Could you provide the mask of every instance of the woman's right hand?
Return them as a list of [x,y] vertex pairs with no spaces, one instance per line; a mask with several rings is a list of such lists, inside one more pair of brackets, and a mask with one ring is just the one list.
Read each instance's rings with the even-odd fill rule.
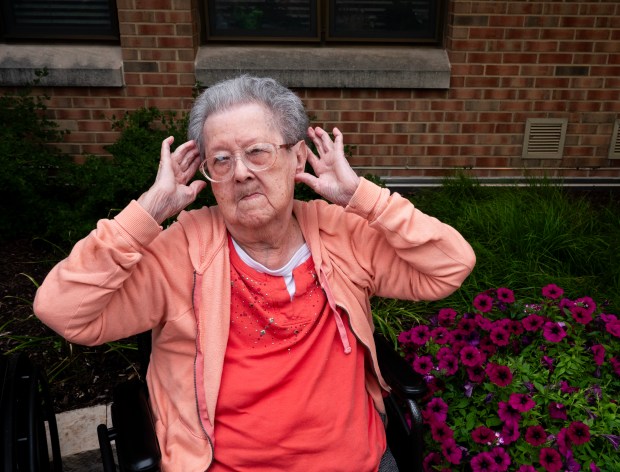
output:
[[189,181],[196,173],[200,164],[200,157],[195,141],[188,141],[180,145],[175,151],[171,152],[170,147],[175,138],[171,136],[163,140],[158,172],[154,183],[149,190],[139,197],[138,203],[160,224],[168,218],[177,214],[194,201],[199,193],[207,187],[207,182],[200,180]]

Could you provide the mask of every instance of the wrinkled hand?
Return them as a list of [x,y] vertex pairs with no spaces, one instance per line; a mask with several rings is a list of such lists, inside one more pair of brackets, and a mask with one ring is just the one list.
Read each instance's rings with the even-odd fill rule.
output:
[[344,153],[343,136],[338,128],[333,128],[334,141],[327,132],[320,127],[310,128],[308,130],[308,135],[314,143],[318,152],[318,157],[308,149],[307,159],[314,171],[316,176],[303,172],[296,175],[296,181],[304,183],[330,202],[343,206],[347,205],[358,187],[360,180],[349,164]]
[[170,147],[175,138],[171,136],[162,141],[159,169],[154,183],[149,190],[138,199],[138,203],[160,224],[166,219],[177,214],[196,199],[197,195],[207,186],[206,181],[196,180],[188,184],[190,180],[195,174],[200,164],[200,156],[194,141],[188,141],[180,145],[175,151],[171,152]]

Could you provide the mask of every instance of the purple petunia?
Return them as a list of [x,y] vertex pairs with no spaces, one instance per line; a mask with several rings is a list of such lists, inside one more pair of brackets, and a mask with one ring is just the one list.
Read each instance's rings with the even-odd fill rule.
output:
[[470,464],[473,472],[493,472],[496,470],[495,465],[493,458],[490,453],[486,452],[481,452],[472,458]]
[[410,330],[410,338],[411,342],[417,345],[424,345],[428,340],[430,336],[430,331],[427,325],[421,325],[415,327]]
[[608,332],[614,336],[620,338],[620,320],[613,320],[615,321],[611,321],[606,324],[606,328],[607,332]]
[[547,439],[547,435],[545,429],[540,425],[528,426],[525,434],[525,438],[526,442],[527,442],[533,446],[539,446],[545,443]]
[[452,439],[447,439],[449,440],[444,441],[442,445],[442,452],[445,458],[452,464],[459,465],[462,457],[462,450],[457,446],[456,442]]
[[498,346],[505,346],[509,344],[510,340],[510,332],[505,328],[501,326],[491,328],[490,336],[491,340]]
[[481,293],[474,298],[473,303],[474,308],[483,313],[491,311],[493,306],[493,300],[490,296],[485,293]]
[[427,375],[434,367],[431,356],[420,356],[415,359],[413,363],[413,370],[421,375]]
[[539,458],[539,462],[546,472],[559,472],[562,467],[562,460],[560,454],[555,450],[551,448],[544,448],[540,450]]
[[499,301],[505,303],[513,303],[515,302],[515,298],[514,293],[513,291],[507,288],[498,288],[496,294]]
[[521,417],[520,412],[511,406],[508,402],[500,401],[498,404],[498,415],[501,420],[505,422],[518,422]]
[[605,355],[605,347],[600,344],[596,344],[591,347],[591,348],[596,365],[600,366],[604,363]]
[[476,347],[467,345],[463,348],[460,353],[460,358],[462,364],[468,367],[473,367],[482,364],[485,360],[484,356]]
[[554,402],[550,402],[548,409],[550,417],[554,419],[566,420],[567,418],[566,407],[562,403]]
[[572,316],[575,321],[581,324],[586,325],[592,321],[592,314],[588,308],[580,305],[574,305],[570,310]]
[[514,421],[509,421],[504,424],[502,428],[501,434],[501,438],[504,445],[508,445],[518,440],[519,436],[520,438],[519,426],[518,422]]
[[517,470],[517,472],[536,472],[536,468],[531,465],[521,465]]
[[449,343],[451,341],[451,337],[450,333],[446,328],[442,327],[437,327],[431,331],[430,336],[436,344],[440,344],[441,345]]
[[437,422],[431,422],[430,424],[431,434],[434,440],[441,443],[449,439],[453,439],[454,433],[452,429],[444,422],[439,421]]
[[444,308],[439,310],[438,317],[438,321],[440,326],[444,327],[448,327],[452,326],[456,318],[457,313],[454,309],[450,308]]
[[590,431],[588,426],[582,422],[578,421],[573,421],[569,426],[567,434],[571,442],[576,445],[581,445],[589,442],[590,438]]
[[545,321],[543,317],[535,314],[531,314],[526,317],[522,320],[522,324],[525,329],[530,332],[537,331],[543,326]]
[[512,381],[512,373],[507,366],[500,365],[492,363],[488,363],[485,370],[491,382],[498,386],[503,387],[510,385]]
[[554,284],[548,284],[548,285],[542,288],[542,295],[546,297],[547,298],[552,299],[554,300],[559,298],[563,295],[564,291],[563,289],[558,286]]
[[509,402],[510,406],[517,411],[522,413],[530,410],[536,406],[536,404],[529,395],[525,394],[515,393],[510,394]]
[[495,441],[495,434],[493,430],[485,426],[480,426],[471,431],[471,436],[473,441],[479,444],[485,445],[489,445]]
[[448,376],[454,375],[458,370],[458,359],[453,355],[445,356],[439,360],[438,366],[440,370],[444,371]]
[[549,321],[544,324],[543,331],[543,335],[546,340],[551,342],[556,343],[560,342],[563,338],[565,338],[567,334],[563,327],[558,323]]
[[438,397],[433,397],[427,404],[424,409],[423,415],[425,419],[429,422],[445,422],[447,418],[448,406],[443,399]]
[[499,472],[503,472],[507,471],[511,463],[510,457],[502,447],[495,447],[490,453],[491,456],[495,464],[495,470]]

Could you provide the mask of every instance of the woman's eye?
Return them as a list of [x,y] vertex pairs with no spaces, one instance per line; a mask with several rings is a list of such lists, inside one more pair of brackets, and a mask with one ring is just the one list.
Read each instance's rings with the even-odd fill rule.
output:
[[217,155],[213,157],[213,160],[214,164],[225,164],[229,162],[230,162],[231,157],[227,155]]

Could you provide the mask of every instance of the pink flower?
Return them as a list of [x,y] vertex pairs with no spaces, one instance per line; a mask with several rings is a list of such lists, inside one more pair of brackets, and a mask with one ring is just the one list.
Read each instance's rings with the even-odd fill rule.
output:
[[496,470],[499,472],[503,472],[507,471],[511,463],[510,457],[502,447],[495,447],[490,453],[495,463]]
[[510,395],[509,402],[510,406],[517,411],[522,413],[530,410],[536,406],[536,403],[531,399],[529,395],[525,394],[513,393]]
[[425,419],[429,422],[445,422],[447,418],[448,409],[448,405],[444,402],[442,398],[435,397],[429,401],[425,407],[423,415]]
[[440,344],[441,345],[449,343],[451,339],[450,332],[446,328],[442,327],[437,327],[431,331],[430,336],[436,344]]
[[490,330],[493,324],[492,321],[485,317],[479,314],[476,314],[474,318],[475,323],[482,329],[486,331]]
[[488,295],[484,293],[481,293],[474,298],[473,303],[474,308],[483,313],[491,311],[493,306],[493,299]]
[[444,422],[431,422],[430,424],[431,434],[434,440],[441,443],[449,439],[453,439],[454,433],[452,429]]
[[567,335],[563,327],[559,323],[555,322],[545,322],[543,329],[543,335],[545,339],[551,342],[557,343],[561,341]]
[[479,444],[483,444],[490,445],[495,439],[495,435],[494,431],[489,428],[485,426],[480,426],[471,431],[471,436],[473,441]]
[[430,331],[427,325],[421,325],[415,327],[410,330],[410,336],[411,342],[417,345],[424,345],[428,340],[430,336]]
[[560,390],[562,393],[569,394],[575,393],[579,391],[579,387],[573,387],[566,381],[564,380],[560,382]]
[[501,420],[505,422],[518,422],[521,418],[520,412],[513,408],[508,402],[500,401],[498,404],[498,415]]
[[531,465],[521,465],[517,470],[517,472],[536,472],[536,469]]
[[596,304],[594,301],[591,297],[582,297],[575,300],[575,305],[578,306],[583,307],[589,315],[592,315],[596,309]]
[[471,367],[482,364],[485,359],[481,352],[477,348],[473,346],[468,345],[462,349],[460,353],[461,363],[466,366]]
[[562,455],[566,457],[570,450],[570,441],[567,435],[568,429],[566,428],[561,428],[559,432],[557,433],[556,438],[556,442],[559,451]]
[[506,366],[490,363],[489,363],[485,370],[491,382],[501,387],[509,386],[512,381],[512,373],[508,367]]
[[530,332],[536,331],[542,327],[544,323],[544,318],[540,316],[535,314],[531,314],[526,317],[522,320],[522,324],[525,329]]
[[591,347],[591,348],[596,365],[600,366],[604,363],[605,355],[605,347],[600,344],[596,344]]
[[582,422],[578,421],[573,421],[570,425],[567,433],[569,438],[573,444],[577,445],[581,445],[589,442],[590,438],[590,431],[588,426]]
[[580,305],[575,305],[570,311],[572,316],[575,321],[581,324],[586,325],[592,321],[592,315],[588,308]]
[[490,453],[486,452],[482,452],[473,457],[470,463],[473,472],[495,472],[496,470],[495,463]]
[[413,363],[413,370],[421,375],[427,375],[434,367],[431,356],[420,356],[415,359]]
[[498,288],[497,291],[497,296],[498,300],[504,303],[514,303],[515,299],[513,291],[507,288]]
[[611,334],[616,337],[620,337],[620,320],[617,320],[609,322],[606,325],[606,330]]
[[508,445],[518,440],[520,436],[519,427],[518,422],[514,421],[510,421],[505,423],[502,429],[501,433],[501,437],[504,445]]
[[615,374],[619,376],[620,376],[620,358],[619,358],[615,356],[611,358],[609,362],[611,364]]
[[436,469],[432,466],[439,465],[442,461],[441,457],[438,453],[434,452],[430,452],[424,459],[423,462],[423,468],[425,472],[430,472],[435,470]]
[[560,454],[556,450],[549,448],[543,448],[540,452],[539,457],[539,461],[542,467],[548,472],[559,472],[562,467],[562,460]]
[[483,381],[486,377],[486,373],[482,365],[478,365],[471,367],[467,367],[467,373],[468,377],[471,382],[479,383]]
[[549,410],[549,414],[552,419],[556,419],[565,420],[567,419],[566,408],[563,404],[556,402],[550,402],[548,409]]
[[462,456],[462,451],[457,445],[453,438],[448,440],[444,441],[442,445],[442,451],[445,458],[452,464],[456,465],[460,463]]
[[525,436],[526,443],[527,442],[533,446],[539,446],[545,443],[547,439],[547,435],[545,430],[542,426],[538,425],[534,425],[527,428]]
[[590,465],[589,467],[591,472],[600,472],[600,468],[594,463],[590,463]]
[[542,288],[542,292],[543,296],[544,296],[551,299],[557,299],[562,296],[564,292],[563,289],[554,284],[550,284]]
[[451,356],[446,356],[441,359],[438,364],[439,369],[444,371],[448,376],[454,375],[458,370],[458,359],[453,355],[449,355]]
[[448,308],[444,308],[439,310],[438,317],[438,321],[440,326],[447,327],[452,326],[455,320],[457,313],[454,309]]
[[490,336],[492,341],[498,346],[505,346],[509,344],[510,338],[510,332],[503,327],[494,327],[491,331]]

